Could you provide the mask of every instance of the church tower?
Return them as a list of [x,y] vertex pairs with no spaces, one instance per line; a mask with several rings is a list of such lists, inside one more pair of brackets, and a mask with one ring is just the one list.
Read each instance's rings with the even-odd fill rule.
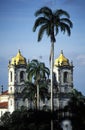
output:
[[8,70],[8,92],[9,96],[8,107],[8,111],[12,113],[14,110],[19,109],[22,105],[23,107],[24,103],[21,95],[22,93],[23,88],[25,87],[24,85],[24,81],[25,81],[27,76],[26,75],[26,67],[27,65],[26,60],[22,55],[20,51],[21,50],[19,50],[16,56],[12,58],[10,62],[9,61]]
[[67,105],[68,102],[70,98],[73,86],[73,66],[72,62],[70,63],[68,59],[64,56],[63,51],[61,51],[60,55],[56,60],[55,58],[54,67],[54,73],[57,83],[57,87],[58,87],[57,91],[58,95],[57,94],[58,99],[58,103],[59,103],[58,107],[61,108],[62,108]]

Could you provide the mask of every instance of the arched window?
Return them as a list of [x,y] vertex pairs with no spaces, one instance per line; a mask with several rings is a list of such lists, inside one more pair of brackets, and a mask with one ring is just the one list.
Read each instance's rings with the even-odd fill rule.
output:
[[12,107],[12,100],[10,100],[10,104]]
[[12,82],[12,71],[10,71],[10,82]]
[[12,92],[12,87],[10,87],[10,92]]
[[63,78],[63,82],[66,83],[68,82],[68,72],[64,72]]
[[23,82],[25,78],[24,77],[24,73],[26,72],[22,71],[20,73],[20,82]]

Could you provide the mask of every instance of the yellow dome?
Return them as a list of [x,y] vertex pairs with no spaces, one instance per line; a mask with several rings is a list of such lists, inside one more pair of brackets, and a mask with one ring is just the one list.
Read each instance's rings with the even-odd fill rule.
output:
[[26,64],[26,60],[21,54],[20,50],[19,50],[16,56],[12,58],[11,63],[13,65],[18,65],[23,64],[21,65]]
[[69,60],[63,55],[63,51],[61,51],[61,53],[59,57],[55,60],[54,65],[57,66],[64,66],[69,65]]

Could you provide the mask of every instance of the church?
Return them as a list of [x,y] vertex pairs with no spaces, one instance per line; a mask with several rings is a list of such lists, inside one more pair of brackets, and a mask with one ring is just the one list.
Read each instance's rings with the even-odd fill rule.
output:
[[[9,112],[11,113],[16,110],[21,108],[23,106],[27,106],[25,107],[29,108],[29,103],[26,99],[26,101],[23,101],[23,99],[21,95],[19,97],[18,93],[22,93],[22,91],[25,86],[24,81],[26,81],[27,77],[26,69],[28,62],[27,64],[26,58],[22,56],[21,51],[19,50],[16,56],[12,58],[9,62],[8,67],[8,90],[4,91],[0,94],[0,118],[5,112]],[[54,71],[54,77],[56,81],[57,85],[57,88],[56,85],[53,89],[54,95],[54,100],[53,98],[54,104],[53,102],[55,110],[60,107],[61,108],[67,105],[68,101],[69,101],[70,97],[73,87],[73,63],[68,61],[70,60],[68,59],[64,56],[63,52],[62,50],[58,58],[55,59],[54,64],[54,68],[53,73]],[[46,102],[44,102],[44,105],[47,105],[50,109],[50,100],[46,100]],[[43,103],[39,103],[42,104],[43,107]]]

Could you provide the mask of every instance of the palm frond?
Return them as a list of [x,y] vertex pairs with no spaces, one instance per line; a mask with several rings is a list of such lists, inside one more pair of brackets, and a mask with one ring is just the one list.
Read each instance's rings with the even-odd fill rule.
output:
[[47,26],[46,33],[48,37],[51,35],[51,27],[50,20]]
[[[46,7],[42,7],[42,8],[36,11],[35,16],[41,16],[37,18],[39,19],[36,19],[33,29],[33,31],[36,31],[36,28],[39,27],[40,27],[38,35],[38,40],[39,42],[42,38],[44,33],[46,33],[48,37],[49,35],[50,37],[51,42],[56,42],[55,36],[58,34],[59,30],[60,27],[62,32],[63,31],[64,34],[66,30],[66,32],[67,32],[70,37],[71,31],[72,26],[73,28],[73,23],[71,22],[69,13],[68,12],[61,9],[56,10],[53,12],[50,8]],[[66,24],[67,24],[65,28],[64,29],[64,25],[62,24],[62,28],[61,25],[61,21],[62,23]]]
[[60,21],[64,23],[64,22],[69,25],[70,29],[71,28],[73,27],[73,23],[71,22],[72,21],[66,18],[62,18]]
[[29,100],[34,100],[35,95],[36,91],[36,86],[31,82],[28,81],[24,84],[26,85],[24,89],[23,90],[23,99],[24,101],[27,97],[28,99]]
[[59,9],[55,11],[54,14],[55,16],[60,17],[64,16],[64,15],[68,18],[70,18],[70,16],[67,11],[61,10],[63,9]]
[[55,35],[57,35],[59,31],[58,26],[55,26]]
[[37,65],[39,61],[37,59],[33,59],[31,62],[33,65],[33,63]]
[[39,17],[38,20],[37,18],[33,27],[33,32],[35,32],[37,28],[38,27],[46,23],[49,23],[48,19],[47,19],[44,17]]
[[65,24],[67,23],[62,23],[61,21],[60,26],[62,32],[63,30],[63,33],[67,32],[68,36],[70,36],[71,32],[69,25]]
[[46,17],[46,16],[49,17],[52,15],[52,10],[50,8],[46,7],[42,7],[42,8],[38,10],[35,12],[35,16],[37,16],[42,15]]
[[44,32],[46,32],[47,28],[47,24],[45,24],[41,26],[39,30],[38,37],[38,41],[42,41],[41,40],[43,36]]

